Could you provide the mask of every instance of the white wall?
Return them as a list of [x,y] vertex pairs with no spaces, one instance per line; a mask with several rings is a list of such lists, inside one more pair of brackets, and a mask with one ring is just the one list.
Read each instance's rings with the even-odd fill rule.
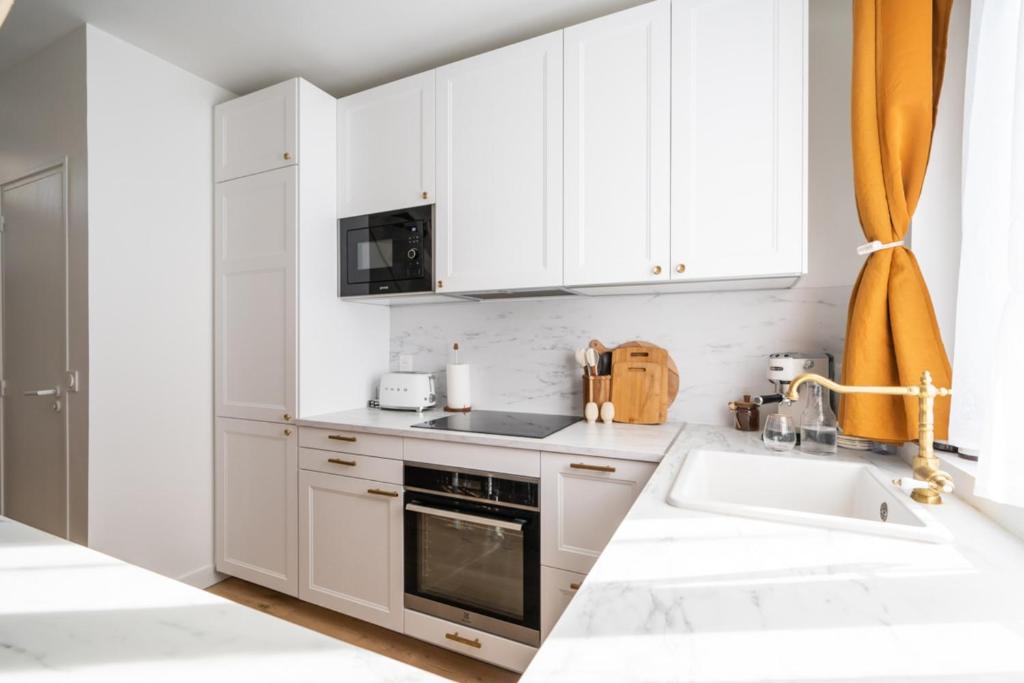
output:
[[78,369],[85,391],[67,396],[67,413],[69,421],[69,499],[70,539],[82,543],[86,542],[87,518],[88,350],[87,251],[86,42],[84,27],[69,34],[22,62],[0,73],[0,183],[5,183],[67,159],[68,163],[69,354],[72,368]]
[[89,542],[92,547],[163,574],[205,584],[213,579],[212,494],[212,106],[233,94],[91,26],[87,28],[88,74],[90,360],[93,380],[90,395]]

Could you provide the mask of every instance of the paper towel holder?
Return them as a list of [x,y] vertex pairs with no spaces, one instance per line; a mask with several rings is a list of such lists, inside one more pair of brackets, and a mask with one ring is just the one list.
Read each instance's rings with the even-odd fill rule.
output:
[[[446,377],[447,381],[446,392],[446,402],[443,411],[457,413],[466,413],[471,412],[471,403],[469,393],[469,364],[459,364],[458,359],[459,344],[456,341],[453,345],[453,363],[446,365]],[[451,389],[461,381],[465,385],[462,389],[465,393],[465,404],[461,407],[453,407],[450,405]]]

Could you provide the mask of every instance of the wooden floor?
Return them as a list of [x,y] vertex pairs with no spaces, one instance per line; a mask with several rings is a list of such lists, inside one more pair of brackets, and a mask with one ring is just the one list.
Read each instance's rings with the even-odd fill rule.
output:
[[517,674],[464,656],[380,627],[322,608],[236,578],[230,578],[209,588],[209,591],[227,599],[250,607],[343,641],[378,653],[451,680],[463,682],[512,683],[520,679]]

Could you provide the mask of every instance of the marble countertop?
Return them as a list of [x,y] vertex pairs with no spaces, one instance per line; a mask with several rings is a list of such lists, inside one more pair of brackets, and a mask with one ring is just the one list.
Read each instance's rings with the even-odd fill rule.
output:
[[[683,510],[666,504],[666,498],[687,452],[704,447],[789,457],[822,457],[769,454],[755,436],[717,427],[686,425],[525,674],[522,681],[702,681],[706,682],[797,681],[1024,681],[1024,543],[954,496],[927,511],[956,536],[953,544],[935,544]],[[838,458],[865,459],[896,476],[909,475],[909,468],[897,458],[845,451]]]
[[605,424],[600,422],[592,424],[581,421],[542,439],[413,428],[413,424],[451,415],[441,410],[422,411],[422,413],[362,408],[303,418],[297,421],[298,425],[427,439],[508,447],[592,456],[659,462],[669,449],[682,427],[682,423],[669,423],[657,425]]
[[439,681],[443,679],[369,651],[345,643],[55,537],[0,516],[0,679],[8,683],[19,681],[227,681]]

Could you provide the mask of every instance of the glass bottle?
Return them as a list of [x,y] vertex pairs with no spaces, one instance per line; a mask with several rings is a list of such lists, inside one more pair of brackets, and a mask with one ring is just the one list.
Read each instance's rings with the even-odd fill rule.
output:
[[803,452],[817,454],[835,454],[837,449],[837,435],[836,418],[828,402],[823,398],[822,386],[813,383],[809,388],[810,392],[807,404],[801,416],[800,429],[800,448]]

